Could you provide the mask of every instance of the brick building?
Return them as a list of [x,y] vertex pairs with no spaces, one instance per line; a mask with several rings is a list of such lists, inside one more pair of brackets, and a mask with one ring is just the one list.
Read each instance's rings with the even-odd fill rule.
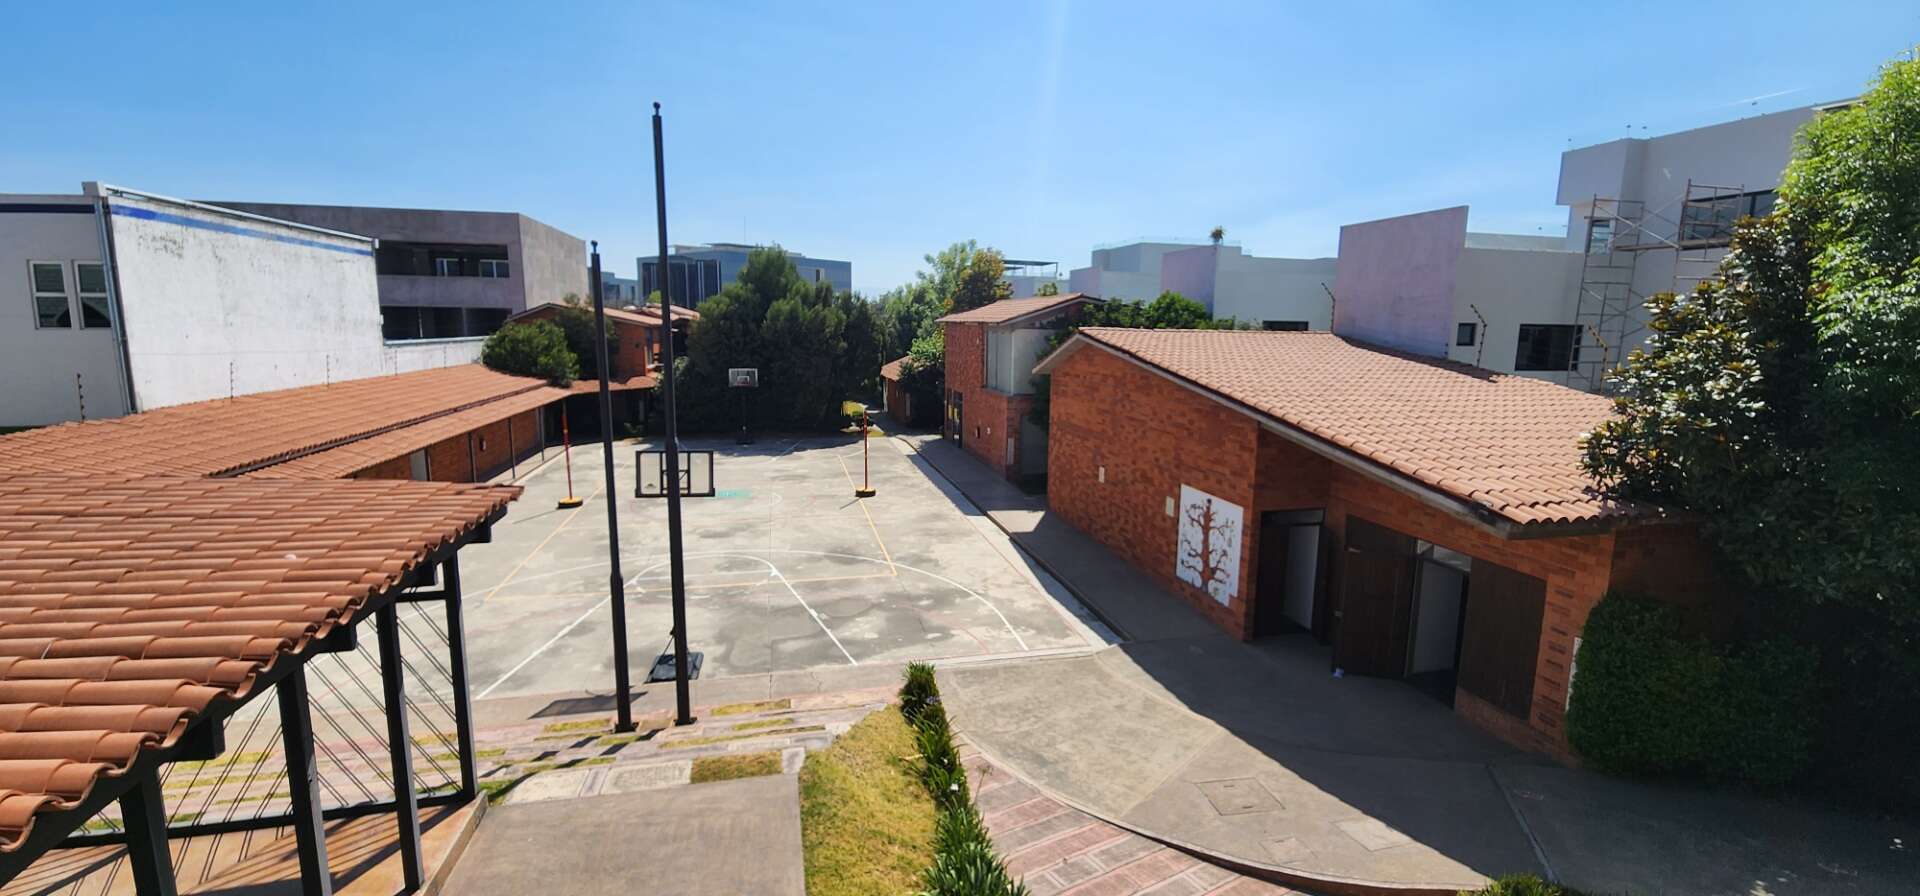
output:
[[[633,385],[651,387],[660,348],[659,337],[661,316],[654,306],[642,308],[624,309],[605,308],[608,324],[614,335],[614,348],[609,360],[609,376],[613,380],[627,383],[645,376],[646,382]],[[698,312],[676,306],[673,311],[677,340],[675,344],[676,354],[684,354],[686,333],[692,322],[699,319]],[[511,316],[508,321],[552,320],[568,306],[546,302]],[[582,376],[591,378],[596,374],[590,369],[595,359],[582,358]]]
[[910,397],[901,383],[903,365],[909,360],[911,356],[905,356],[883,365],[880,374],[883,384],[883,409],[898,425],[907,426],[912,424],[912,406]]
[[1046,430],[1025,420],[1033,402],[1033,364],[1040,358],[1053,335],[1072,322],[1078,309],[1098,298],[1078,293],[1061,295],[1010,299],[942,317],[945,340],[944,364],[946,395],[943,433],[1008,479],[1029,479],[1045,475],[1047,459]]
[[1551,384],[1373,347],[1328,333],[1087,329],[1043,360],[1037,372],[1052,374],[1048,498],[1055,514],[1101,541],[1238,638],[1305,630],[1331,647],[1333,665],[1346,673],[1402,678],[1453,705],[1457,712],[1513,744],[1567,758],[1563,723],[1579,634],[1589,611],[1611,587],[1703,608],[1719,593],[1705,551],[1691,528],[1597,497],[1579,466],[1578,438],[1610,414],[1609,400]]

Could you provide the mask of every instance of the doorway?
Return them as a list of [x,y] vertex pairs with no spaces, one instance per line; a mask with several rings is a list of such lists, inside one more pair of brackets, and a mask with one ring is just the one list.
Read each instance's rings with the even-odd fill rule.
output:
[[1416,541],[1416,556],[1418,560],[1411,643],[1406,681],[1451,707],[1453,702],[1468,600],[1472,560],[1466,555],[1422,541]]
[[1254,634],[1258,637],[1305,631],[1324,639],[1325,628],[1324,589],[1326,564],[1321,561],[1325,544],[1324,509],[1266,511],[1261,514],[1255,603]]

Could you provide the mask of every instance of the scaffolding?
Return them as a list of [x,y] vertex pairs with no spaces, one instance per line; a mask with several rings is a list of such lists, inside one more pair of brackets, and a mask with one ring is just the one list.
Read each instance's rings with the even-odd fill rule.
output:
[[[1646,300],[1661,291],[1688,292],[1715,276],[1738,219],[1751,211],[1752,199],[1743,187],[1702,184],[1688,181],[1684,192],[1664,206],[1649,211],[1644,201],[1595,196],[1589,209],[1587,236],[1574,321],[1579,327],[1568,385],[1590,391],[1603,391],[1607,375],[1646,328]],[[1654,279],[1660,288],[1642,287],[1638,274],[1643,258],[1652,254],[1672,260],[1672,277]]]

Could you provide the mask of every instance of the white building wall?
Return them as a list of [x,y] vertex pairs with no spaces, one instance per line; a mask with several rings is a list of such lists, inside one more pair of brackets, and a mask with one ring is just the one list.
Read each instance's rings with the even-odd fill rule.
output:
[[[35,426],[80,419],[83,399],[86,418],[121,416],[128,410],[114,330],[106,328],[81,328],[74,262],[101,262],[103,258],[98,220],[85,196],[0,196],[0,206],[23,209],[44,208],[48,211],[0,211],[0,383],[0,427]],[[60,262],[75,324],[72,328],[37,328],[29,262]]]
[[988,387],[1008,394],[1027,394],[1034,391],[1032,369],[1045,353],[1047,344],[1054,331],[1050,329],[1037,328],[1033,329],[993,329],[988,331]]
[[1217,271],[1213,312],[1216,317],[1228,317],[1258,325],[1263,321],[1306,321],[1309,329],[1323,331],[1331,327],[1332,305],[1327,292],[1334,282],[1337,258],[1295,259],[1223,254]]
[[384,343],[382,364],[386,373],[395,374],[480,362],[480,356],[485,337],[447,339],[391,341]]
[[[1582,255],[1564,250],[1483,248],[1465,247],[1455,263],[1452,299],[1454,323],[1476,323],[1478,345],[1460,346],[1450,338],[1449,359],[1504,373],[1514,373],[1520,324],[1574,324]],[[1565,385],[1569,379],[1566,371],[1527,371],[1520,374]]]
[[381,335],[378,295],[371,241],[239,215],[208,206],[179,203],[109,190],[112,239],[136,402],[141,410],[221,397],[393,373]]

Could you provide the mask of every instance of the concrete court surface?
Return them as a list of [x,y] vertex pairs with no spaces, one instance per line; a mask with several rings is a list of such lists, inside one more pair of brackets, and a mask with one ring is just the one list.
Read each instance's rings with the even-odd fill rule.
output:
[[464,896],[519,896],[542,893],[575,896],[625,896],[633,894],[740,896],[805,896],[797,778],[793,775],[775,775],[684,786],[668,792],[652,791],[493,806],[447,882],[444,892]]
[[[689,626],[693,649],[705,652],[704,679],[931,659],[1013,655],[1094,647],[1110,641],[1076,615],[1077,602],[1043,572],[1028,566],[1004,535],[940,478],[915,465],[891,439],[871,439],[871,478],[878,496],[857,500],[852,492],[861,475],[861,445],[850,435],[734,445],[730,440],[684,440],[686,448],[715,450],[716,497],[683,499]],[[476,699],[612,690],[611,609],[601,447],[592,443],[573,449],[573,491],[587,503],[576,511],[555,509],[567,489],[563,462],[553,459],[521,480],[526,492],[495,528],[493,543],[469,546],[461,555],[471,685]],[[625,578],[629,652],[636,688],[668,641],[671,620],[665,500],[634,497],[635,442],[615,444],[622,571]]]

